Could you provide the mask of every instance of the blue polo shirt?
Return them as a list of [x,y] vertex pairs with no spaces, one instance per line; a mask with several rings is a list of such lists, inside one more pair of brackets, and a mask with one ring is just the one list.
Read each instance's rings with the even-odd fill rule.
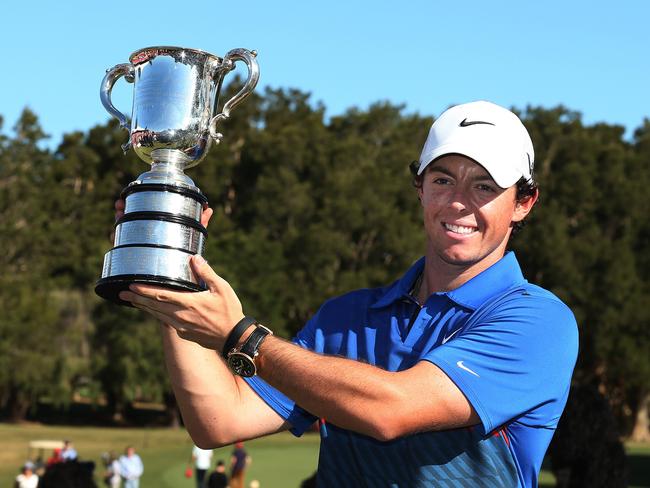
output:
[[[507,253],[501,260],[455,290],[431,294],[422,308],[409,293],[424,267],[424,257],[415,263],[400,280],[386,287],[354,291],[326,302],[294,339],[296,343],[315,352],[342,356],[363,361],[390,371],[406,370],[420,361],[429,361],[443,370],[465,395],[480,417],[480,424],[473,427],[420,433],[388,442],[381,442],[328,423],[322,432],[318,474],[318,486],[357,487],[480,486],[535,486],[543,458],[566,402],[578,348],[577,326],[572,312],[555,295],[526,281],[513,253]],[[256,376],[248,384],[280,415],[291,423],[294,434],[300,435],[315,421],[314,417]]]

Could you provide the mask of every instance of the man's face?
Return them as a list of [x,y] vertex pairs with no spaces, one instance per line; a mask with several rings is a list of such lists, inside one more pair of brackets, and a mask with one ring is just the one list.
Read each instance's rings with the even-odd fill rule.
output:
[[442,264],[457,266],[463,269],[476,265],[479,272],[495,263],[503,256],[511,230],[511,222],[522,220],[530,210],[535,200],[521,204],[516,203],[516,185],[504,189],[499,187],[484,168],[469,158],[459,155],[446,155],[430,164],[425,171],[422,186],[418,191],[423,209],[424,224],[427,235],[428,256],[441,259]]

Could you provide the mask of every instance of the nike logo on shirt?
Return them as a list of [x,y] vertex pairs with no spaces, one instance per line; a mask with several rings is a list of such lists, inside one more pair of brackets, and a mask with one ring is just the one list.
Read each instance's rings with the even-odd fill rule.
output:
[[459,328],[454,331],[449,335],[444,337],[442,341],[442,344],[444,344],[451,339],[454,335],[458,333],[461,329]]
[[456,363],[458,367],[476,376],[476,377],[480,377],[478,374],[463,364],[464,361],[461,360]]

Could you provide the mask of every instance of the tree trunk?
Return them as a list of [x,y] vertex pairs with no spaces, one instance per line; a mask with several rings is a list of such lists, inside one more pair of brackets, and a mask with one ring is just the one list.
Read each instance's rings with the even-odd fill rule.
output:
[[650,393],[643,391],[639,397],[640,398],[635,418],[634,425],[630,438],[631,441],[640,442],[646,442],[650,441]]
[[173,392],[165,392],[164,395],[164,401],[167,420],[167,425],[171,428],[179,428],[181,425],[181,417],[179,409]]
[[8,421],[14,423],[21,422],[25,420],[29,408],[31,404],[30,401],[15,388],[12,388],[10,392],[7,404]]

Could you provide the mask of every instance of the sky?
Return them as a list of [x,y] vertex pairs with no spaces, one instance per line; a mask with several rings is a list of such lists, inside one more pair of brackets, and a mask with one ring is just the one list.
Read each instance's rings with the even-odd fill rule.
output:
[[[295,88],[311,93],[311,101],[324,103],[327,116],[340,114],[352,107],[366,108],[378,100],[405,105],[404,112],[437,116],[450,105],[480,99],[523,110],[528,105],[550,108],[561,104],[582,114],[585,125],[601,122],[626,126],[628,138],[650,113],[650,0],[588,1],[578,0],[512,1],[363,0],[295,1],[282,0],[212,1],[188,1],[6,0],[0,10],[0,43],[5,51],[0,77],[0,115],[5,120],[1,131],[9,134],[24,106],[33,110],[50,138],[46,145],[55,149],[64,133],[87,130],[110,119],[100,102],[99,88],[106,69],[127,61],[132,52],[143,47],[167,45],[200,49],[222,56],[232,48],[257,49],[260,72],[259,93],[266,88]],[[125,113],[130,113],[133,87],[122,79],[115,83],[113,103]]]

